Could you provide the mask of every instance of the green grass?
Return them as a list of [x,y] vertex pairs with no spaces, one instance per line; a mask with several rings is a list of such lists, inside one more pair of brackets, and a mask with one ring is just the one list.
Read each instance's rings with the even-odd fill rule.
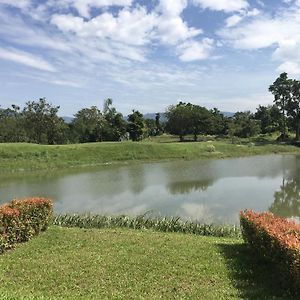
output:
[[[65,145],[41,145],[21,143],[17,144],[0,144],[0,173],[5,174],[13,172],[41,170],[62,169],[81,167],[99,166],[114,163],[125,163],[139,161],[153,161],[183,159],[223,158],[276,153],[300,153],[300,148],[289,145],[274,144],[269,141],[249,143],[249,140],[244,140],[239,144],[233,144],[228,140],[200,142],[187,142],[183,143],[175,142],[168,142],[170,138],[158,138],[157,142],[153,141],[133,142],[112,142]],[[210,152],[210,145],[213,144],[215,148],[215,152]]]
[[51,226],[45,233],[25,244],[18,245],[16,249],[0,256],[0,299],[291,299],[284,288],[279,287],[280,277],[276,270],[264,262],[257,261],[249,250],[241,240],[234,238],[223,238],[203,237],[190,234],[186,235],[178,233],[162,233],[146,230],[112,229],[93,229],[63,228]]

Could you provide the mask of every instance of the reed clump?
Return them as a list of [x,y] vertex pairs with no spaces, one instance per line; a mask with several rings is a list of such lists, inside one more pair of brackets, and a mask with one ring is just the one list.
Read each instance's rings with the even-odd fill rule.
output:
[[88,229],[93,228],[118,228],[141,229],[149,229],[164,232],[173,232],[193,234],[204,236],[225,237],[241,237],[241,233],[239,227],[232,225],[225,225],[203,224],[189,221],[185,221],[178,217],[173,217],[169,218],[165,217],[160,218],[158,217],[147,217],[143,215],[135,217],[131,217],[123,215],[119,216],[108,216],[87,214],[83,215],[77,214],[72,215],[66,214],[64,215],[58,215],[54,217],[53,224],[64,227],[75,227]]

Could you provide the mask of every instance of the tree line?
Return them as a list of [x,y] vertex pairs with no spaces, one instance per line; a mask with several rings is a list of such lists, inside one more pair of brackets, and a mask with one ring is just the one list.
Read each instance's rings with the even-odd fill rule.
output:
[[59,106],[54,106],[42,98],[37,101],[28,101],[22,109],[15,105],[5,109],[0,109],[0,142],[26,142],[46,144],[84,143],[91,142],[131,140],[138,141],[150,136],[155,136],[167,133],[177,135],[183,142],[186,136],[192,136],[196,142],[199,135],[212,135],[238,137],[245,138],[254,136],[260,133],[265,134],[280,131],[280,140],[288,139],[288,132],[295,132],[297,142],[300,138],[300,82],[294,79],[289,79],[286,73],[282,73],[268,89],[275,96],[273,105],[263,106],[259,105],[254,114],[249,111],[239,112],[230,117],[224,115],[217,108],[211,109],[190,103],[180,102],[167,108],[162,121],[161,114],[157,113],[154,119],[145,119],[141,112],[134,110],[126,118],[114,107],[112,99],[105,99],[102,111],[96,106],[79,110],[69,124],[62,118],[58,116]]

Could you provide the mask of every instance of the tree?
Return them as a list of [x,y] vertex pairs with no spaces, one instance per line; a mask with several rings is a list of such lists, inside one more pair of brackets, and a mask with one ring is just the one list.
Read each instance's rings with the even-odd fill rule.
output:
[[296,133],[296,140],[299,141],[300,139],[300,81],[294,80],[293,79],[292,86],[292,96],[290,100],[287,105],[287,113],[288,115],[291,119],[292,126]]
[[45,144],[60,144],[66,142],[66,133],[67,127],[63,119],[57,116],[59,106],[53,106],[47,102],[45,98],[40,98],[39,101],[31,101],[27,102],[22,112],[22,115],[24,119],[24,127],[30,142],[40,143]]
[[72,125],[74,131],[78,138],[79,142],[98,142],[103,140],[103,134],[104,128],[106,124],[106,121],[100,110],[96,106],[92,106],[92,107],[79,110],[75,115]]
[[293,82],[290,78],[289,80],[287,73],[282,73],[269,88],[269,90],[274,96],[274,102],[275,104],[279,109],[281,113],[282,118],[281,129],[281,135],[282,139],[286,139],[287,137],[287,122],[286,118],[287,106],[288,104],[291,100]]
[[229,127],[230,127],[230,134],[236,136],[243,138],[248,138],[256,135],[260,133],[260,123],[259,121],[254,119],[254,117],[249,110],[245,112],[237,112],[234,116],[232,122]]
[[143,138],[146,131],[146,128],[145,121],[142,114],[138,111],[133,110],[131,114],[128,117],[128,121],[127,130],[129,133],[130,137],[132,141],[138,141],[142,139]]
[[120,141],[122,137],[124,137],[126,133],[126,130],[127,124],[123,117],[123,115],[116,110],[112,105],[113,104],[113,100],[109,98],[104,101],[103,115],[106,121],[103,132],[103,138],[104,140],[113,141]]
[[155,118],[156,131],[156,135],[161,135],[163,132],[163,127],[160,121],[161,117],[160,113],[156,113]]
[[211,127],[208,129],[208,133],[211,134],[226,134],[227,130],[227,121],[223,114],[216,108],[212,108],[214,109],[210,110]]
[[172,105],[168,107],[166,114],[167,120],[166,128],[169,133],[174,134],[179,136],[180,140],[180,141],[184,141],[184,136],[190,133],[191,131],[191,112],[190,105],[182,102],[179,102],[176,106]]
[[272,105],[264,106],[259,105],[255,114],[255,119],[260,121],[261,123],[261,132],[265,134],[266,133],[270,133],[280,129],[281,119],[281,115],[280,111],[276,105]]
[[185,135],[189,134],[193,134],[194,141],[198,141],[198,135],[202,134],[206,134],[213,133],[219,130],[218,126],[221,125],[217,122],[219,122],[221,117],[217,110],[208,111],[205,107],[188,103],[179,102],[176,106],[170,106],[167,111],[166,114],[168,120],[167,123],[167,130],[172,134],[179,135],[181,141],[183,141]]
[[28,141],[28,140],[25,129],[24,128],[24,120],[22,115],[20,111],[20,107],[16,106],[17,105],[12,105],[11,108],[4,109],[0,109],[0,142],[24,142]]
[[146,126],[147,130],[147,136],[156,136],[157,134],[157,128],[156,121],[152,119],[145,119]]
[[193,135],[195,141],[199,140],[198,139],[198,135],[201,134],[208,134],[211,130],[211,132],[214,131],[214,124],[213,115],[211,111],[209,111],[204,107],[203,107],[196,105],[188,104],[188,106],[190,110],[189,114],[191,119],[191,128],[190,130]]

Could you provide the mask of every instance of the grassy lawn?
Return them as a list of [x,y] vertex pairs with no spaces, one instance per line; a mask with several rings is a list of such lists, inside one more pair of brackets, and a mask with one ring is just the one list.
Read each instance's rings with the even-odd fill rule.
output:
[[20,245],[14,250],[0,256],[0,299],[160,299],[289,299],[284,290],[280,288],[279,281],[280,276],[267,263],[257,261],[241,240],[232,238],[223,238],[203,237],[189,234],[161,233],[148,230],[108,229],[92,229],[88,230],[63,228],[52,226],[43,234],[27,243]]
[[[296,146],[275,144],[270,142],[262,143],[251,143],[244,141],[240,144],[233,144],[228,140],[201,142],[187,142],[183,143],[175,142],[171,142],[167,139],[163,143],[161,138],[153,141],[135,142],[111,142],[65,145],[46,145],[26,144],[22,143],[18,144],[0,144],[0,173],[5,174],[13,172],[37,170],[63,169],[88,166],[97,166],[109,163],[126,163],[136,161],[154,161],[180,159],[198,159],[235,157],[276,153],[300,153],[300,148]],[[215,147],[215,151],[211,152],[210,147],[211,143]]]

